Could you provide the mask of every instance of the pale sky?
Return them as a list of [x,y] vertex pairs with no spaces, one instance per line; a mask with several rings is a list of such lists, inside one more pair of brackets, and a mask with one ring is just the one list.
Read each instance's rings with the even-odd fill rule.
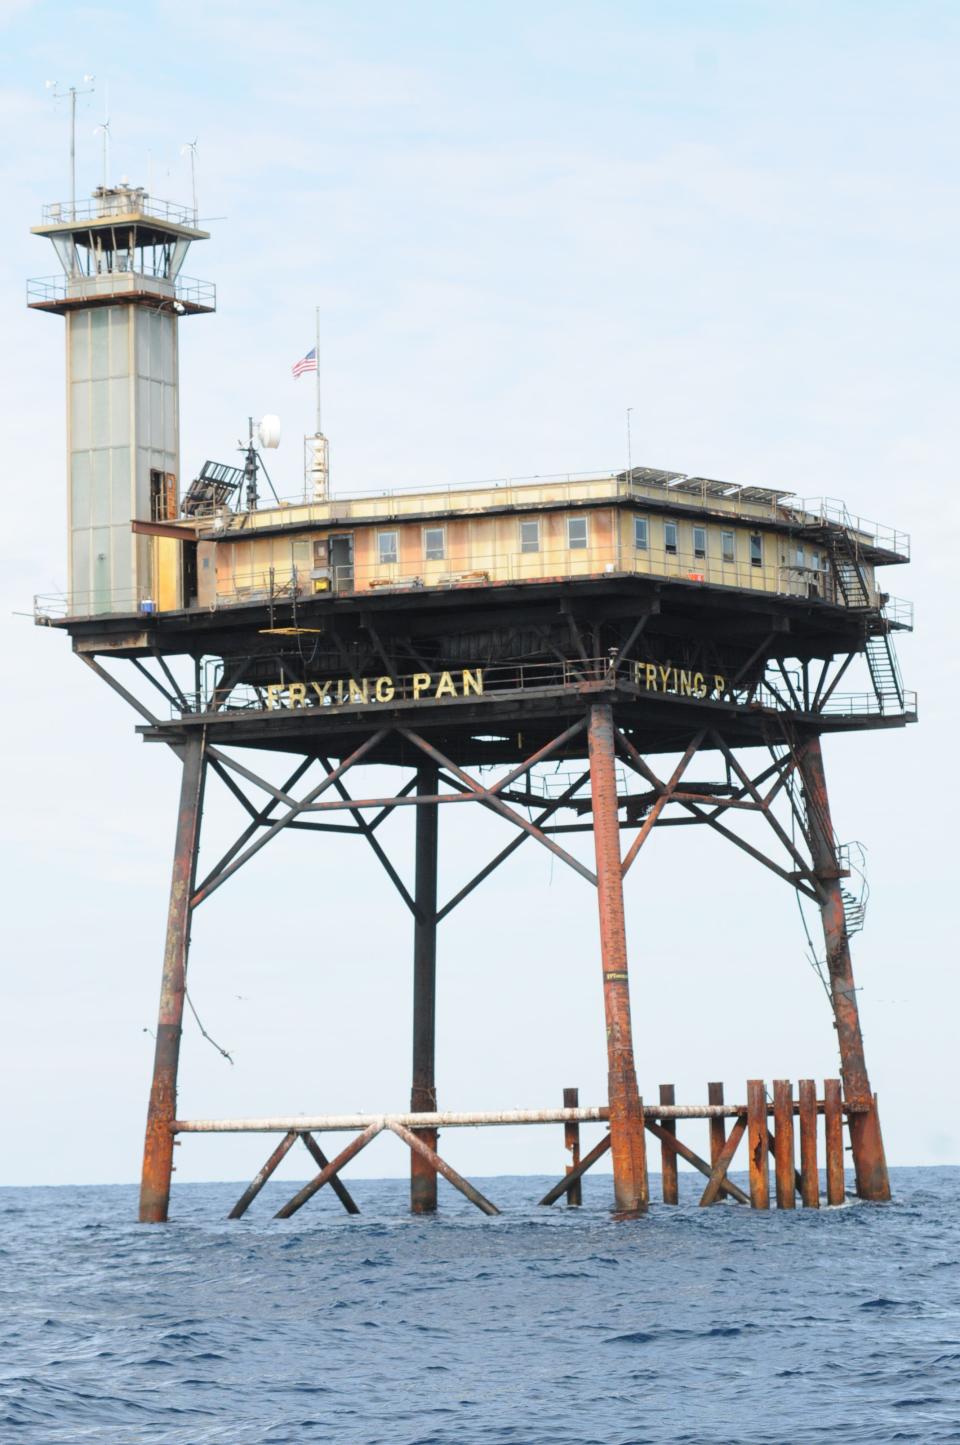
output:
[[[78,116],[79,195],[101,180],[99,123],[109,90],[112,173],[189,204],[191,175],[180,148],[197,137],[199,205],[214,238],[194,248],[185,271],[218,284],[219,312],[181,325],[182,472],[188,477],[208,457],[231,462],[248,413],[279,412],[286,432],[272,468],[287,494],[300,485],[301,433],[312,428],[312,386],[289,368],[312,345],[314,305],[322,311],[325,412],[335,491],[623,467],[626,407],[633,407],[633,462],[845,499],[853,511],[912,533],[915,563],[886,577],[890,592],[916,600],[918,635],[899,644],[906,684],[920,691],[919,726],[825,742],[837,834],[867,844],[872,899],[854,954],[868,1058],[892,1164],[958,1163],[953,828],[957,789],[948,719],[960,704],[953,630],[956,502],[958,7],[952,3],[733,3],[341,3],[81,5],[2,2],[0,24],[5,246],[2,255],[6,484],[2,612],[7,670],[2,1183],[94,1183],[137,1179],[151,1063],[177,789],[173,757],[136,739],[133,714],[70,656],[68,640],[16,615],[65,581],[63,322],[24,309],[24,281],[56,270],[50,243],[29,237],[43,204],[69,195],[66,109],[43,86],[98,77]],[[411,932],[406,911],[361,841],[296,834],[280,838],[197,913],[189,985],[207,1028],[235,1055],[232,1068],[186,1022],[180,1112],[214,1116],[407,1107]],[[640,1091],[673,1081],[679,1101],[704,1102],[709,1078],[741,1100],[746,1079],[836,1075],[830,1011],[808,963],[793,891],[717,839],[687,829],[656,834],[629,878],[627,914]],[[595,897],[532,843],[440,927],[438,1085],[441,1108],[550,1107],[575,1083],[585,1104],[604,1102],[605,1060]],[[560,1126],[551,1129],[447,1133],[443,1151],[465,1173],[563,1172]],[[264,1139],[188,1139],[178,1152],[179,1180],[250,1177],[270,1149]],[[448,893],[512,835],[504,824],[442,813],[442,867]],[[211,850],[232,836],[237,810],[214,782],[207,807]],[[391,1139],[358,1158],[356,1174],[403,1173],[403,1146]],[[409,878],[409,815],[385,834]]]

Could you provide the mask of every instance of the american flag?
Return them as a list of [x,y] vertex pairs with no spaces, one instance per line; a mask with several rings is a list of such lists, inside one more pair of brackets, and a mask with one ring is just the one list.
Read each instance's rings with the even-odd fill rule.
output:
[[292,373],[295,378],[305,372],[313,371],[317,371],[317,363],[316,348],[314,347],[300,360],[293,365],[292,369]]

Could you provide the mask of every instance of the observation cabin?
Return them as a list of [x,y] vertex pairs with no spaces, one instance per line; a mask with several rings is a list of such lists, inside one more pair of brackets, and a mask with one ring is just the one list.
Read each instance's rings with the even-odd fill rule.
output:
[[[855,847],[838,843],[829,814],[821,735],[902,726],[917,719],[916,696],[905,688],[893,643],[912,626],[912,609],[887,582],[910,558],[906,534],[858,515],[837,499],[641,466],[588,474],[329,494],[326,443],[318,428],[300,495],[263,504],[253,426],[242,466],[211,459],[180,473],[178,321],[215,310],[214,287],[182,276],[190,245],[207,237],[194,214],[125,184],[99,188],[88,203],[47,207],[34,233],[52,241],[62,274],[28,284],[28,305],[66,319],[68,415],[68,579],[64,594],[34,599],[36,622],[68,633],[76,655],[138,711],[142,738],[172,747],[183,766],[156,1056],[145,1147],[141,1219],[167,1218],[174,1139],[223,1127],[283,1133],[283,1140],[241,1202],[244,1211],[288,1148],[301,1138],[336,1190],[342,1164],[386,1126],[412,1148],[411,1207],[435,1209],[437,1175],[453,1175],[437,1152],[437,1127],[510,1118],[439,1114],[433,1063],[438,924],[519,845],[534,838],[597,889],[609,1076],[608,1102],[549,1114],[571,1128],[586,1119],[608,1123],[617,1211],[641,1213],[648,1201],[644,1131],[654,1130],[676,1166],[676,1119],[705,1116],[704,1108],[644,1105],[638,1089],[627,979],[623,881],[654,828],[701,824],[742,849],[820,909],[842,1082],[807,1100],[804,1204],[819,1197],[810,1170],[810,1117],[827,1116],[827,1147],[841,1172],[828,1203],[842,1198],[841,1110],[863,1199],[890,1197],[878,1112],[867,1074],[849,944],[866,907]],[[285,826],[365,838],[413,914],[413,1077],[410,1115],[253,1121],[184,1120],[177,1115],[177,1078],[191,913]],[[443,805],[469,801],[496,813],[520,835],[442,906],[437,899],[437,820]],[[745,1105],[708,1107],[737,1121],[729,1140],[714,1132],[705,1203],[738,1191],[724,1180],[739,1135],[750,1130],[752,1203],[764,1207],[767,1111],[763,1086],[751,1080]],[[197,864],[205,777],[222,780],[252,820],[233,848],[198,882]],[[409,889],[374,834],[384,816],[406,806],[415,809],[415,880]],[[351,796],[343,774],[357,763],[409,774],[376,799]],[[778,1202],[792,1201],[792,1107],[778,1091]],[[330,1163],[310,1130],[357,1127],[358,1140]],[[254,771],[255,753],[296,755],[292,776],[279,785]],[[591,833],[596,868],[569,852],[559,834]],[[780,861],[735,824],[770,825]],[[309,769],[321,779],[299,798],[291,791]]]

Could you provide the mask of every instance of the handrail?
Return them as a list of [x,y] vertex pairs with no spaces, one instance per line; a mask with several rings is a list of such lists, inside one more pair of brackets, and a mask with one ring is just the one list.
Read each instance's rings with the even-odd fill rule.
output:
[[[70,201],[44,204],[41,213],[43,221],[52,223],[109,220],[120,215],[137,215],[185,226],[196,227],[199,213],[193,208],[149,196],[133,188],[128,192],[116,192],[113,197],[106,195],[78,202]],[[129,198],[132,204],[129,209],[124,209],[123,202]]]

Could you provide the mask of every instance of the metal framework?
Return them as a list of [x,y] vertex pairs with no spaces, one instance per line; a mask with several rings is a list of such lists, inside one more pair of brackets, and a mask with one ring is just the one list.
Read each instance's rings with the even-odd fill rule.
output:
[[[608,1103],[604,1110],[566,1112],[565,1123],[588,1117],[608,1120],[609,1134],[578,1169],[574,1182],[609,1148],[613,1162],[615,1210],[622,1215],[640,1214],[649,1204],[645,1132],[657,1133],[669,1154],[704,1164],[675,1138],[671,1098],[645,1110],[639,1092],[632,1044],[623,884],[655,827],[709,827],[818,906],[823,924],[830,989],[858,1193],[867,1200],[890,1197],[879,1120],[865,1065],[841,880],[847,875],[832,829],[819,733],[790,722],[786,709],[767,727],[764,765],[750,773],[737,755],[739,717],[729,741],[721,714],[673,736],[678,763],[663,776],[634,743],[636,701],[615,665],[583,658],[571,700],[576,716],[493,781],[484,782],[430,738],[437,725],[414,728],[398,708],[335,763],[316,743],[326,714],[312,716],[313,747],[297,732],[302,754],[285,779],[275,783],[226,748],[211,740],[219,718],[208,707],[196,714],[162,657],[159,677],[139,658],[133,664],[181,715],[175,725],[159,719],[99,661],[85,654],[84,660],[137,708],[146,725],[144,733],[173,745],[182,760],[181,788],[142,1181],[141,1220],[167,1219],[175,1135],[218,1126],[177,1119],[176,1086],[192,914],[284,829],[353,833],[365,839],[412,915],[414,938],[411,1115],[357,1119],[358,1136],[331,1161],[314,1140],[311,1127],[334,1128],[333,1121],[266,1121],[284,1136],[233,1211],[240,1216],[299,1137],[321,1170],[280,1212],[287,1218],[330,1181],[347,1210],[357,1208],[338,1177],[344,1166],[385,1128],[411,1148],[411,1209],[422,1214],[436,1209],[438,1173],[489,1213],[493,1207],[437,1155],[437,1129],[451,1126],[450,1116],[438,1114],[434,1056],[437,925],[522,845],[533,839],[596,890],[608,1056]],[[479,871],[443,902],[436,891],[440,807],[476,804],[509,823],[515,834]],[[242,806],[249,820],[225,853],[198,879],[198,855],[206,781],[212,772]],[[376,835],[384,820],[402,806],[416,808],[415,880],[411,892]],[[382,796],[353,796],[346,776],[358,765],[383,762],[410,771],[402,785]],[[560,792],[548,799],[535,790],[536,767],[548,760],[584,758]],[[594,835],[594,868],[574,856],[559,839],[584,830]],[[771,846],[763,848],[736,826],[751,814],[766,825]],[[296,713],[266,718],[260,712],[258,726],[301,724]],[[705,1200],[736,1192],[722,1178]],[[220,726],[226,732],[222,687],[218,696]],[[821,676],[809,696],[828,693]],[[536,1123],[559,1117],[539,1111]],[[675,1115],[691,1118],[691,1105]]]

